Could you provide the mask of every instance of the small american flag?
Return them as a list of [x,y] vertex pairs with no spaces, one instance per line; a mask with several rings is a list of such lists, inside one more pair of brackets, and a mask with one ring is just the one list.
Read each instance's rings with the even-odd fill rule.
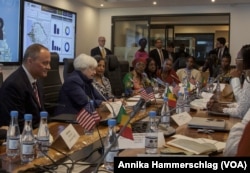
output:
[[89,103],[77,114],[77,118],[76,119],[80,126],[81,125],[84,129],[89,130],[93,129],[95,125],[99,122],[101,118],[100,117],[96,110],[95,110],[91,107],[94,107]]
[[152,99],[155,99],[154,91],[152,87],[147,87],[146,89],[144,88],[139,92],[140,96],[144,99],[146,100],[144,101],[148,101]]

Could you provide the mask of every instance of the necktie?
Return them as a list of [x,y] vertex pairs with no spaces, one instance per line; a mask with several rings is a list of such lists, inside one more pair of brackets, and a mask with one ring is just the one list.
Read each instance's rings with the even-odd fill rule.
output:
[[161,49],[159,49],[159,53],[161,62],[161,67],[163,65],[164,59],[163,54]]
[[101,53],[103,58],[105,58],[106,54],[105,56],[105,50],[106,49],[102,48]]
[[37,102],[40,108],[41,106],[40,101],[38,93],[37,85],[36,82],[33,82],[32,85],[33,87],[33,91],[35,96],[37,100]]

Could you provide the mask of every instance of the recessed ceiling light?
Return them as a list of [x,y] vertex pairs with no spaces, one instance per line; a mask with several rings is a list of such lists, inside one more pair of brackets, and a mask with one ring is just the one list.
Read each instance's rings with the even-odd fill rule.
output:
[[102,7],[105,5],[101,4],[99,5]]
[[211,0],[211,2],[215,2],[215,0]]
[[155,1],[153,1],[153,5],[157,5],[157,2]]

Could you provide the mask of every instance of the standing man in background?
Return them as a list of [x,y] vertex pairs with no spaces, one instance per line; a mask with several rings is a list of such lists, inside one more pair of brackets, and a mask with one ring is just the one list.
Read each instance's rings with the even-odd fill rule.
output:
[[222,57],[226,55],[230,54],[229,49],[225,44],[226,44],[226,39],[223,37],[218,37],[217,40],[216,44],[216,48],[210,51],[209,54],[209,55],[213,54],[217,55],[217,64],[220,64],[221,62]]
[[34,44],[29,46],[26,50],[24,54],[23,61],[22,65],[15,71],[7,77],[1,87],[0,92],[0,126],[8,126],[10,122],[10,111],[15,110],[19,112],[18,118],[18,122],[20,127],[20,131],[22,131],[24,126],[24,114],[28,113],[33,115],[32,124],[33,128],[37,128],[39,126],[40,116],[40,111],[44,111],[43,95],[41,91],[42,89],[38,79],[46,77],[48,70],[50,70],[51,55],[48,49],[42,45],[38,44]]
[[92,49],[91,48],[91,53],[90,53],[92,57],[97,56],[95,55],[99,55],[103,57],[103,58],[107,57],[105,56],[108,55],[112,54],[112,51],[110,49],[106,48],[105,49],[105,44],[106,40],[104,36],[100,36],[98,39],[98,42],[99,46]]
[[166,59],[168,58],[168,53],[164,48],[163,50],[162,44],[162,40],[159,38],[155,40],[155,46],[156,48],[150,51],[149,56],[150,57],[154,59],[156,63],[158,69],[160,69],[162,67],[165,60]]

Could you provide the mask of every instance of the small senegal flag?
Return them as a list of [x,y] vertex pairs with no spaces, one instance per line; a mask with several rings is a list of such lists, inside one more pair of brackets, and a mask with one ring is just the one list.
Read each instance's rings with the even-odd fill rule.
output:
[[[122,136],[129,139],[134,140],[133,135],[131,124],[130,123],[128,124],[127,125],[121,134],[121,136]],[[124,128],[125,123],[126,124],[130,117],[128,116],[130,115],[124,114],[121,119],[121,121],[119,125],[120,128]]]
[[176,98],[169,88],[168,89],[166,95],[167,98],[168,96],[168,105],[171,107],[176,107]]
[[131,124],[129,124],[125,127],[123,126],[126,124],[130,117],[126,112],[125,108],[122,105],[121,107],[117,117],[117,121],[119,125],[120,128],[125,128],[124,130],[121,134],[121,136],[122,136],[129,139],[134,140],[133,135]]
[[125,108],[122,106],[121,105],[119,112],[117,116],[117,123],[118,125],[121,121],[122,119],[122,116],[127,114]]

